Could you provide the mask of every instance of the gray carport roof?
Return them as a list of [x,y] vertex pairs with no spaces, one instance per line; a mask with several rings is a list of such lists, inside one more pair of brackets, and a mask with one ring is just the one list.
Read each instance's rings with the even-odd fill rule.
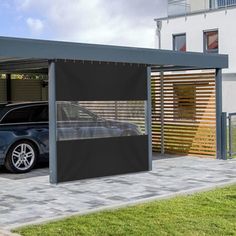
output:
[[0,37],[0,71],[5,72],[13,72],[18,71],[27,72],[38,72],[47,73],[48,61],[56,59],[106,62],[127,63],[147,64],[153,67],[153,69],[157,71],[161,68],[165,70],[165,71],[170,70],[205,69],[226,68],[228,67],[228,55],[211,54],[207,54],[192,52],[179,52],[167,50],[140,48],[89,44],[41,40],[3,37]]
[[147,90],[148,90],[146,114],[146,124],[148,128],[149,140],[149,166],[151,166],[151,87],[151,70],[156,71],[162,70],[166,71],[171,70],[212,69],[216,69],[216,121],[217,143],[217,158],[221,158],[223,155],[222,126],[221,128],[222,102],[222,78],[221,69],[228,67],[228,56],[226,55],[197,53],[193,52],[180,52],[165,50],[138,48],[113,46],[98,45],[75,43],[41,40],[0,37],[0,72],[11,73],[17,72],[28,73],[47,73],[49,68],[49,105],[50,123],[49,127],[50,131],[50,162],[52,163],[50,173],[51,182],[56,183],[56,123],[56,110],[55,81],[56,81],[54,60],[77,60],[82,61],[119,63],[142,64],[147,65]]

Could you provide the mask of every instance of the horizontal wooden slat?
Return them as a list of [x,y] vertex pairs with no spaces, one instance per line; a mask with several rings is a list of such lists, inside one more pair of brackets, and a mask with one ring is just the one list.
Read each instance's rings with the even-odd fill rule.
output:
[[[163,91],[164,131],[164,143],[166,153],[170,153],[194,155],[201,155],[206,156],[215,155],[216,149],[216,120],[215,97],[215,74],[211,72],[212,73],[190,73],[182,74],[178,73],[174,74],[164,74],[163,85],[164,86]],[[160,77],[156,75],[152,77],[152,103],[153,107],[152,118],[152,126],[153,150],[160,151],[161,133],[161,98]]]

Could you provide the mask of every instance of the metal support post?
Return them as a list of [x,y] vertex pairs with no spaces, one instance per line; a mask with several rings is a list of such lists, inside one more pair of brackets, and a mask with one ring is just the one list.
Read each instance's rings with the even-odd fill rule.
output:
[[161,108],[161,112],[160,116],[161,122],[161,129],[160,127],[161,131],[161,155],[164,155],[165,151],[164,146],[164,74],[162,70],[161,69],[160,76],[160,86],[161,92],[160,96]]
[[221,119],[222,113],[222,70],[220,69],[216,69],[216,76],[215,80],[216,86],[216,123],[216,158],[218,159],[222,159],[222,123]]
[[232,158],[232,122],[231,124],[232,120],[232,116],[230,115],[229,115],[229,158]]
[[[164,147],[164,83],[164,73],[162,69],[161,68],[160,75],[160,86],[161,92],[160,96],[161,108],[161,118],[160,116],[161,122],[161,128],[160,126],[161,132],[161,155],[164,155],[165,152]],[[157,28],[156,27],[156,32],[158,39],[158,48],[161,49],[161,37],[162,21],[158,20],[156,20],[156,24]]]
[[57,141],[56,137],[57,127],[56,121],[57,122],[56,116],[57,118],[56,111],[57,113],[56,104],[56,95],[55,66],[55,62],[51,61],[49,65],[49,161],[50,179],[50,183],[55,184],[57,183],[57,154],[56,149]]
[[222,150],[221,158],[224,160],[228,159],[227,158],[227,114],[228,113],[224,112],[222,114],[222,139],[221,137],[222,141],[222,146],[221,150]]
[[152,169],[152,108],[151,91],[151,67],[147,67],[147,96],[146,107],[145,105],[146,110],[145,114],[146,114],[145,124],[146,132],[148,136],[148,162],[149,166],[148,168],[150,172]]

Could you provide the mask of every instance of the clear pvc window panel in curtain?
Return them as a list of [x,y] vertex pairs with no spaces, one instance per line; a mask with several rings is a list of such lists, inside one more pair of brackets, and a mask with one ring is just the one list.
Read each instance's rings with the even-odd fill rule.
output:
[[145,126],[145,101],[61,101],[57,103],[57,140],[67,140],[101,138],[146,135]]

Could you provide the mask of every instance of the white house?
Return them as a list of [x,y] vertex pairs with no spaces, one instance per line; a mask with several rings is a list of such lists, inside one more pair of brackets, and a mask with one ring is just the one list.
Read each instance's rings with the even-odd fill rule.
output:
[[154,19],[158,22],[163,22],[156,25],[161,25],[160,33],[161,43],[161,49],[168,49],[184,51],[189,51],[211,53],[229,54],[229,68],[224,70],[223,71],[223,111],[228,112],[236,112],[236,34],[236,0],[168,0],[168,16],[164,18],[160,18]]

